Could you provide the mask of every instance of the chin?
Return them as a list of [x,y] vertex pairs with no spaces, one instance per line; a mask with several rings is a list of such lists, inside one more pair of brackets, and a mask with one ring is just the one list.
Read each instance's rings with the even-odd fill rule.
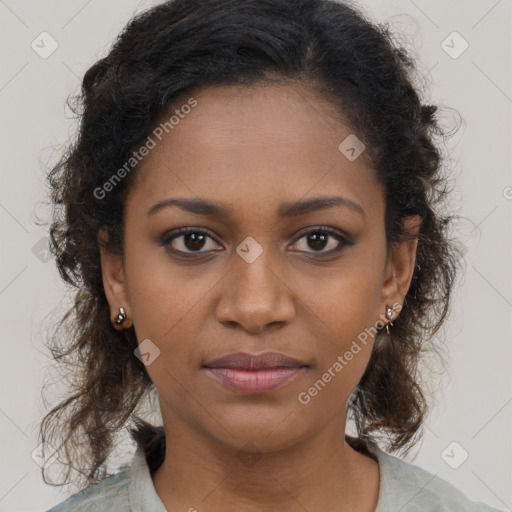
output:
[[224,412],[213,417],[223,418],[221,422],[208,421],[211,428],[210,432],[213,437],[222,443],[228,445],[237,450],[241,449],[247,444],[247,451],[271,452],[290,448],[310,436],[303,420],[299,422],[294,414],[290,414],[283,408],[278,413],[271,408],[265,411],[263,407],[255,407],[255,410],[243,413],[236,411],[229,413]]

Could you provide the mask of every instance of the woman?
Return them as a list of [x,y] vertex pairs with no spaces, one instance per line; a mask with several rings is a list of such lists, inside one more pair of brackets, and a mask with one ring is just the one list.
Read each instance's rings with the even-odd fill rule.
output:
[[[448,482],[385,452],[406,452],[418,441],[428,408],[417,369],[423,353],[436,348],[432,337],[445,320],[460,259],[448,236],[449,217],[440,214],[447,187],[434,137],[442,133],[435,121],[435,105],[423,105],[409,75],[415,66],[403,49],[395,48],[386,29],[374,25],[351,6],[328,0],[176,0],[156,6],[132,19],[108,54],[88,70],[83,80],[78,137],[49,176],[56,213],[51,230],[52,250],[63,279],[76,288],[75,305],[65,318],[67,329],[62,345],[53,347],[56,360],[72,364],[73,393],[46,416],[40,428],[45,445],[57,447],[67,463],[66,482],[77,472],[83,490],[51,510],[188,511],[386,511],[441,510],[490,511],[490,506],[472,502]],[[128,427],[138,447],[132,461],[108,477],[107,461],[123,428]],[[155,397],[164,426],[143,421],[141,411]],[[346,434],[347,420],[354,421],[357,437]]]

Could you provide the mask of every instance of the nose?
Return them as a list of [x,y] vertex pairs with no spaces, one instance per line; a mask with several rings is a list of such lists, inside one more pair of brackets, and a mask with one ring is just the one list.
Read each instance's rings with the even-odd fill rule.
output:
[[258,258],[250,263],[246,261],[237,254],[233,255],[234,261],[232,270],[223,281],[223,287],[220,299],[217,305],[216,316],[218,321],[229,327],[239,326],[250,333],[259,333],[269,326],[285,325],[291,322],[295,314],[295,308],[292,291],[286,281],[286,277],[274,259],[271,263],[264,250]]

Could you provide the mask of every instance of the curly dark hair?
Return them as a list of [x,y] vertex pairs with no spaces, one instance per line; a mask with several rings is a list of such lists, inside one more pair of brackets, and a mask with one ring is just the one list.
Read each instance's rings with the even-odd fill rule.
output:
[[147,448],[163,430],[141,419],[139,408],[155,390],[144,366],[134,354],[137,343],[133,327],[125,331],[114,330],[102,280],[98,235],[102,228],[108,232],[107,250],[123,254],[123,205],[137,167],[101,200],[96,193],[142,144],[162,118],[188,94],[211,85],[249,85],[272,80],[309,84],[343,114],[364,144],[377,178],[385,189],[385,226],[387,245],[417,237],[400,222],[409,214],[421,216],[415,267],[411,285],[388,342],[379,342],[387,335],[379,331],[369,364],[348,403],[349,417],[353,419],[359,436],[384,444],[387,451],[407,451],[419,439],[429,406],[418,365],[427,351],[440,355],[443,348],[434,335],[446,319],[462,255],[447,230],[455,216],[446,214],[444,201],[449,191],[440,142],[447,137],[435,116],[438,106],[423,103],[413,77],[417,65],[402,46],[395,43],[389,25],[372,22],[360,8],[334,0],[174,0],[157,5],[133,17],[118,37],[107,55],[87,70],[74,104],[68,102],[80,123],[78,132],[47,175],[54,214],[50,228],[51,251],[63,280],[74,294],[74,302],[59,323],[49,342],[53,357],[66,368],[72,390],[67,398],[46,414],[40,426],[41,440],[58,449],[60,461],[64,455],[67,471],[63,479],[67,484],[73,470],[88,484],[102,480],[118,434],[131,423],[131,436]]

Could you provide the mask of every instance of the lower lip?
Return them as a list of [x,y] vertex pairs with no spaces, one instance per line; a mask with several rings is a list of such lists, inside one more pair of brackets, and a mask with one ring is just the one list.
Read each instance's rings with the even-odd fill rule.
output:
[[230,388],[240,392],[249,393],[258,393],[271,391],[281,387],[288,383],[298,375],[305,367],[294,367],[292,368],[282,368],[255,370],[245,370],[222,368],[207,368],[210,373]]

